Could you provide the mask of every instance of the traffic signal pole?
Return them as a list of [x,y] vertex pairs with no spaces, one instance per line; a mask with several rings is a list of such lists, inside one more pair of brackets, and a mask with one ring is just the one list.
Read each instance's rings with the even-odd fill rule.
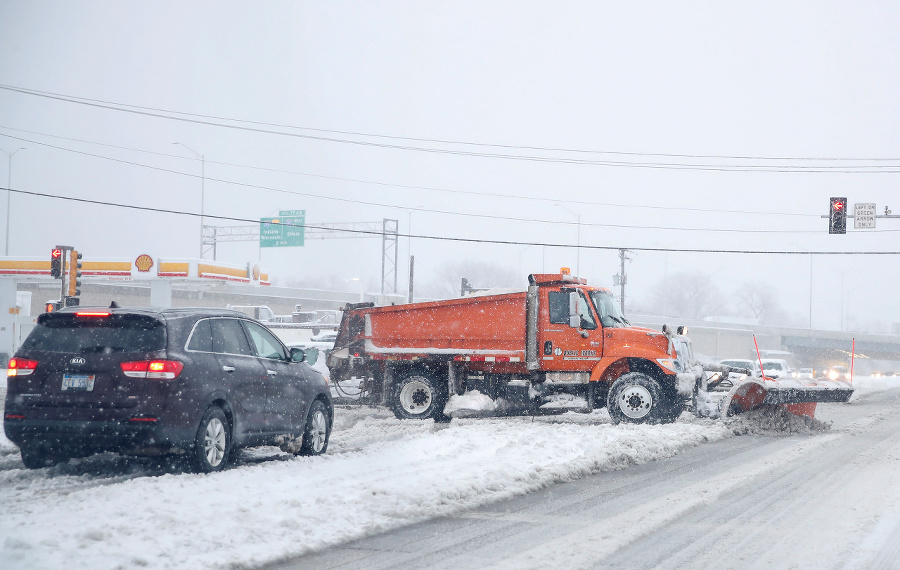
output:
[[[77,296],[69,295],[74,291],[75,295],[81,294],[77,287],[80,283],[76,278],[81,275],[78,269],[81,265],[80,261],[81,255],[72,246],[58,245],[51,251],[51,276],[60,280],[60,297],[56,305],[57,309],[69,306],[78,305]],[[70,296],[74,302],[70,301]]]

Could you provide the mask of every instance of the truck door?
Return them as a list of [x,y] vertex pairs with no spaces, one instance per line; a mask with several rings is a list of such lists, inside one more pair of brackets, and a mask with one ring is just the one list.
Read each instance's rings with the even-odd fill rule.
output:
[[590,371],[602,355],[602,329],[599,325],[591,304],[582,290],[571,288],[563,288],[556,290],[545,288],[541,293],[541,304],[539,332],[539,357],[541,364],[541,369],[551,371]]

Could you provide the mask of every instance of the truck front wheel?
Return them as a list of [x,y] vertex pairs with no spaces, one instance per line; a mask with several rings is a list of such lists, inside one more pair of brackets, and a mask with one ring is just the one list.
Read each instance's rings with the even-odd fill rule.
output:
[[659,383],[650,376],[637,372],[633,372],[623,375],[615,380],[610,388],[607,399],[607,408],[613,422],[617,424],[621,422],[634,423],[658,423],[663,421],[665,403],[662,396],[662,391]]
[[434,418],[439,421],[444,418],[443,409],[446,402],[446,396],[437,383],[432,377],[416,372],[404,377],[393,385],[391,400],[391,408],[398,419],[425,419]]

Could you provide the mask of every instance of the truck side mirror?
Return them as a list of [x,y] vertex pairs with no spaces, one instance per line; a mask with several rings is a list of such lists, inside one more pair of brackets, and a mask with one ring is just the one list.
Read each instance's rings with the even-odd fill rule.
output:
[[569,292],[569,326],[572,328],[580,328],[581,322],[581,318],[578,309],[579,294],[576,292]]

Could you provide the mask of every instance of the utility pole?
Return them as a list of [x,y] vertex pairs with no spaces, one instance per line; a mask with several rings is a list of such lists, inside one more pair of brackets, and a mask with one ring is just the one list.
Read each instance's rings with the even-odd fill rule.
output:
[[620,271],[619,275],[616,275],[614,280],[620,287],[620,308],[623,314],[625,310],[625,286],[627,282],[627,276],[625,272],[625,261],[631,259],[626,257],[626,249],[621,248],[619,249],[620,265]]
[[413,304],[414,292],[414,256],[410,255],[409,258],[409,277],[408,302]]

